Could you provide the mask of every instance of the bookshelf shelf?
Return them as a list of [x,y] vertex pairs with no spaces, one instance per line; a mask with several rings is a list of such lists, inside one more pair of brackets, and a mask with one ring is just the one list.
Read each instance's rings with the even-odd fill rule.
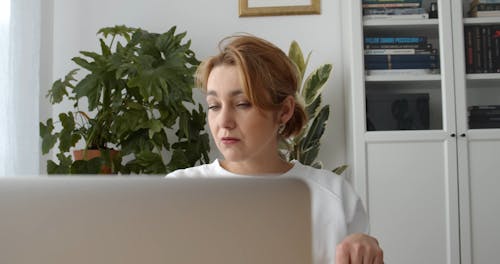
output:
[[500,17],[473,17],[471,18],[464,18],[463,22],[465,26],[466,25],[477,25],[496,24],[500,24]]
[[500,78],[500,73],[484,73],[482,74],[467,74],[466,77],[467,80],[499,80]]
[[370,82],[404,82],[427,81],[435,81],[439,82],[441,80],[441,76],[438,74],[419,74],[415,75],[409,74],[385,74],[383,75],[368,75],[365,77],[365,81]]

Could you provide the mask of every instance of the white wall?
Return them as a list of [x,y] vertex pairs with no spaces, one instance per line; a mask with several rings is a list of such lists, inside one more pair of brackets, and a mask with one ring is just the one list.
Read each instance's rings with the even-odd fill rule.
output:
[[[188,31],[187,38],[192,39],[192,48],[199,59],[203,59],[215,53],[219,40],[226,36],[240,32],[247,32],[264,38],[274,43],[287,52],[291,40],[297,40],[305,52],[313,51],[310,64],[310,69],[324,63],[332,63],[335,69],[323,93],[323,101],[330,103],[331,111],[330,121],[324,137],[319,159],[330,169],[345,162],[344,99],[342,83],[341,18],[339,1],[321,0],[322,15],[316,15],[238,18],[238,0],[161,0],[124,1],[120,0],[52,0],[54,9],[44,12],[49,16],[53,15],[53,28],[43,30],[53,35],[52,44],[52,59],[46,58],[46,67],[52,67],[52,81],[62,77],[71,69],[75,68],[70,59],[81,50],[97,50],[98,46],[96,33],[99,28],[121,24],[134,27],[141,27],[152,32],[164,32],[176,24],[179,32]],[[58,108],[52,114],[44,96],[41,103],[42,121],[51,114],[58,115]],[[42,162],[41,171],[45,171],[45,162]],[[51,84],[46,84],[47,90]]]

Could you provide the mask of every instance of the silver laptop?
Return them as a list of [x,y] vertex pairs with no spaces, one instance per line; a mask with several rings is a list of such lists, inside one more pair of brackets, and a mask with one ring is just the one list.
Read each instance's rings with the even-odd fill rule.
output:
[[296,179],[181,179],[109,177],[41,177],[28,179],[0,179],[0,263],[13,264],[195,264],[247,263],[274,264],[312,263],[310,205],[310,193],[306,184]]

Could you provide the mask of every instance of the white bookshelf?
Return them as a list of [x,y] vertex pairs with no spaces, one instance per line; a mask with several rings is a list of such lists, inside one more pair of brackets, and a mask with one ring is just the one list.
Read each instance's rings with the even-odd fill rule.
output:
[[[363,19],[361,0],[342,1],[345,29],[343,36],[345,43],[344,69],[346,84],[348,151],[348,163],[351,167],[356,188],[367,206],[371,221],[372,232],[384,247],[387,263],[431,263],[462,264],[485,263],[497,258],[494,253],[500,249],[495,241],[500,235],[500,229],[497,224],[500,213],[500,208],[492,202],[500,201],[500,176],[500,129],[469,129],[467,108],[473,105],[500,104],[500,73],[466,73],[465,66],[464,26],[500,25],[500,17],[466,18],[470,0],[423,0],[424,9],[434,2],[438,2],[438,19]],[[440,61],[439,74],[391,74],[365,75],[363,41],[365,35],[382,36],[389,33],[397,36],[426,35],[433,47],[439,49]],[[408,130],[368,131],[366,94],[395,94],[399,93],[428,93],[431,122],[429,129],[419,130]],[[405,247],[401,247],[401,241],[406,241]]]

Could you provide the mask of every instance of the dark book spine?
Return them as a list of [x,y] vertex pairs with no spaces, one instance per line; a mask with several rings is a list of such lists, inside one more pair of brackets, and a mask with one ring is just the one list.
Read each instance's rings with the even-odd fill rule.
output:
[[388,63],[380,62],[368,62],[370,63],[365,63],[365,69],[368,70],[377,70],[382,69],[386,70],[391,69],[435,69],[439,68],[439,63],[437,62],[386,62]]
[[493,48],[493,71],[499,73],[500,71],[500,27],[497,26],[492,28],[492,41],[493,45],[492,50]]
[[365,55],[365,62],[383,62],[381,63],[390,62],[435,62],[439,61],[439,55],[429,54],[413,54],[409,55]]
[[474,59],[473,54],[474,56],[473,46],[472,41],[473,43],[473,36],[472,27],[465,27],[464,29],[464,33],[465,41],[464,39],[465,47],[466,68],[466,73],[473,73],[474,71]]
[[496,122],[492,121],[493,122],[469,122],[469,128],[472,129],[492,128],[500,128],[500,122]]
[[474,40],[473,44],[474,54],[474,65],[475,73],[482,73],[483,71],[482,51],[481,34],[481,29],[478,25],[473,28],[474,32]]
[[487,26],[481,26],[481,52],[483,67],[483,71],[481,72],[485,73],[489,72],[489,67],[488,48],[488,38],[489,38]]
[[469,111],[473,111],[482,110],[482,111],[487,110],[489,111],[494,110],[500,110],[500,105],[476,105],[472,106],[469,106],[468,109]]

